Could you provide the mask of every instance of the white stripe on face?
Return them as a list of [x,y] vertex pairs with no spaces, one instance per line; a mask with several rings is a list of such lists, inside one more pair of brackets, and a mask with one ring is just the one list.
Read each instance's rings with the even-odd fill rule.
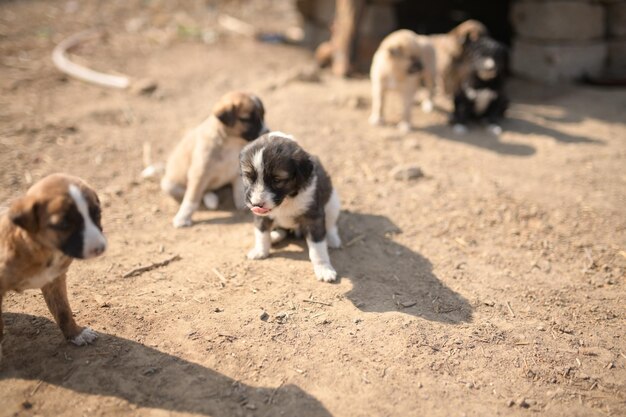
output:
[[72,183],[69,187],[69,193],[74,201],[76,206],[84,221],[83,246],[83,259],[91,258],[99,255],[105,251],[107,243],[106,239],[98,227],[94,223],[89,213],[87,202],[83,194],[77,186]]
[[257,175],[256,180],[252,186],[252,190],[250,194],[250,204],[254,206],[258,206],[270,209],[274,208],[273,195],[272,193],[266,191],[264,181],[264,172],[263,153],[265,148],[262,148],[253,155],[252,160],[252,164]]

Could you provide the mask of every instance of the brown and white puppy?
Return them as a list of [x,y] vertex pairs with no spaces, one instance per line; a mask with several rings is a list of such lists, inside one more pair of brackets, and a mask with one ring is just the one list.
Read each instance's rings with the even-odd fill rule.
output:
[[180,207],[173,220],[174,227],[184,227],[192,225],[192,215],[199,207],[201,200],[208,209],[215,209],[218,205],[218,198],[214,191],[228,184],[232,185],[235,206],[240,209],[244,209],[243,188],[239,172],[239,153],[246,143],[255,139],[267,131],[264,121],[265,111],[261,100],[253,95],[240,92],[232,92],[223,96],[214,107],[211,115],[200,125],[183,137],[168,159],[165,174],[161,181],[161,189],[181,203]]
[[330,261],[327,247],[338,248],[341,244],[336,223],[340,212],[340,203],[338,195],[334,189],[330,178],[317,158],[310,155],[289,136],[280,132],[273,132],[263,136],[245,147],[242,151],[240,160],[245,192],[246,203],[255,215],[255,246],[248,254],[248,259],[263,259],[269,256],[271,243],[275,243],[285,238],[289,229],[305,236],[314,272],[318,280],[328,282],[336,281],[337,274]]
[[465,43],[469,41],[475,41],[484,36],[488,36],[488,29],[479,21],[470,19],[460,24],[447,33],[428,35],[435,49],[436,59],[436,70],[437,74],[436,81],[439,91],[447,95],[453,94],[456,90],[459,80],[458,69],[454,68],[453,64],[462,54]]
[[387,91],[396,90],[401,94],[403,101],[403,115],[398,127],[405,132],[411,130],[411,109],[416,92],[422,83],[426,86],[428,98],[422,101],[422,109],[426,112],[432,111],[433,106],[432,101],[435,91],[436,61],[435,51],[428,37],[419,35],[409,30],[404,29],[393,32],[384,39],[374,55],[370,72],[372,87],[372,112],[369,120],[371,124],[378,125],[383,123],[384,102]]
[[102,232],[100,203],[95,191],[79,178],[62,174],[53,174],[39,181],[28,190],[25,196],[18,198],[0,218],[0,343],[3,335],[3,324],[1,314],[2,299],[8,291],[20,292],[27,289],[41,289],[46,303],[55,320],[66,338],[75,345],[84,345],[93,342],[98,335],[90,328],[78,326],[74,320],[67,296],[66,281],[66,273],[73,259],[89,259],[100,255],[106,250],[107,242]]

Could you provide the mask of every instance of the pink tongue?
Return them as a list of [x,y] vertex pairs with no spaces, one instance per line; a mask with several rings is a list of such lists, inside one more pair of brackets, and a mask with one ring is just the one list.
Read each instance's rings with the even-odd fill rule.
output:
[[256,214],[264,214],[270,211],[269,209],[265,208],[258,207],[254,207],[250,209],[252,210],[251,211]]

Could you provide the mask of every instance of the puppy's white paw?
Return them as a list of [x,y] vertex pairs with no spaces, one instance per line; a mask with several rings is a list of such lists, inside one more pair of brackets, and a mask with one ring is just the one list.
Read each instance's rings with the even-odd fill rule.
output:
[[424,113],[429,113],[433,111],[433,102],[430,100],[425,100],[421,102],[421,108]]
[[487,129],[491,134],[496,135],[500,135],[502,132],[502,127],[496,124],[490,124],[487,127]]
[[247,257],[248,259],[253,260],[259,260],[267,258],[269,256],[269,252],[264,250],[261,248],[254,247],[256,248],[254,248],[248,252]]
[[192,225],[192,221],[191,217],[185,216],[177,216],[179,215],[175,216],[172,222],[173,226],[176,228],[190,227]]
[[213,210],[217,209],[219,202],[219,198],[216,193],[211,192],[207,192],[203,197],[203,203],[207,209],[212,210]]
[[407,133],[411,132],[412,128],[411,123],[406,121],[402,121],[398,123],[397,127],[401,133]]
[[453,125],[453,132],[458,135],[466,134],[468,132],[468,128],[464,125],[458,123]]
[[329,264],[314,264],[314,272],[318,281],[327,282],[334,282],[337,277],[337,273],[335,269]]
[[370,125],[375,126],[379,126],[383,124],[383,122],[382,118],[374,114],[371,114],[368,120]]
[[85,327],[79,335],[70,340],[70,342],[78,346],[81,346],[93,343],[98,336],[96,332],[89,327]]
[[333,248],[333,249],[340,248],[342,243],[339,235],[336,229],[334,230],[329,230],[327,233],[327,243],[328,247]]
[[278,243],[286,238],[288,232],[284,229],[275,229],[270,232],[270,237],[272,245],[273,244]]

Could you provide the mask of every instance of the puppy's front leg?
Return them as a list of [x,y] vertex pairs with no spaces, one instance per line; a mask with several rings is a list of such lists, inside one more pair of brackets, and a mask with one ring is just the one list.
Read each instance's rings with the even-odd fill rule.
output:
[[382,80],[372,79],[372,111],[368,122],[372,125],[381,125],[383,122],[383,116],[384,96],[385,92],[383,86]]
[[255,216],[254,220],[255,226],[255,247],[247,253],[247,258],[254,260],[263,259],[268,257],[271,245],[271,235],[270,233],[273,226],[273,220],[268,217]]
[[[403,113],[401,121],[398,123],[398,127],[401,132],[406,133],[410,132],[412,128],[411,121],[411,115],[413,99],[415,97],[416,91],[416,81],[412,82],[408,81],[406,89],[402,92],[403,104]],[[410,85],[408,84],[415,84],[415,85]]]
[[64,274],[42,288],[42,292],[47,305],[56,322],[67,339],[74,344],[80,346],[92,343],[97,337],[97,333],[88,327],[79,327],[74,320],[67,296],[66,281],[66,275]]
[[183,200],[176,215],[173,220],[173,226],[177,228],[191,226],[192,222],[192,214],[198,209],[208,182],[206,171],[205,151],[201,149],[194,149],[194,153],[188,173],[188,179],[187,186]]
[[2,349],[3,333],[4,325],[2,315],[2,302],[4,295],[3,293],[0,293],[0,362],[2,359]]
[[317,219],[305,230],[310,259],[312,263],[316,277],[319,281],[330,282],[336,281],[337,273],[330,262],[326,237],[325,219],[323,217]]

